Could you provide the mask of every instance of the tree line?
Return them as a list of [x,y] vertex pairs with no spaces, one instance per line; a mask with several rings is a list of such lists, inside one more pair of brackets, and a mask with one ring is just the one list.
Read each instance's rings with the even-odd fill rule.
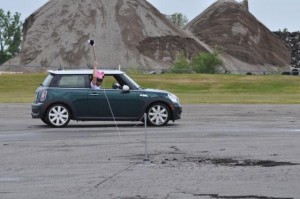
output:
[[19,53],[20,49],[21,49],[22,35],[22,23],[20,19],[20,13],[17,13],[13,14],[9,11],[5,13],[3,9],[0,9],[0,65],[12,58]]

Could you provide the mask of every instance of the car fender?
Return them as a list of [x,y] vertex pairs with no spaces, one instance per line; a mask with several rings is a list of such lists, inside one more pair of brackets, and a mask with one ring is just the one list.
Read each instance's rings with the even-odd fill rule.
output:
[[45,116],[46,112],[47,112],[48,108],[54,104],[62,104],[66,106],[68,106],[66,107],[70,110],[71,114],[71,119],[76,119],[77,117],[77,116],[74,106],[66,100],[62,98],[54,100],[52,100],[47,102],[44,107],[45,107],[43,115]]
[[163,98],[156,97],[154,98],[149,99],[149,100],[145,103],[143,113],[145,113],[146,112],[148,107],[152,104],[157,103],[163,103],[167,105],[171,111],[173,111],[172,104],[173,104],[170,100]]

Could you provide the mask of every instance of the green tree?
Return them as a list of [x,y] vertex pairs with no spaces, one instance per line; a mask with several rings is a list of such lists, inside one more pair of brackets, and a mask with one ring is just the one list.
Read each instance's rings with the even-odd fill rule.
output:
[[180,27],[184,27],[187,23],[188,22],[188,18],[184,15],[181,13],[175,13],[171,15],[168,15],[167,17],[168,19],[175,24]]
[[15,56],[20,51],[22,32],[22,24],[20,20],[20,13],[15,13],[13,16],[9,11],[5,14],[4,10],[0,9],[0,64],[2,64],[9,59]]
[[217,53],[211,53],[203,52],[193,57],[191,63],[191,68],[197,73],[213,74],[216,73],[217,66],[222,64],[222,60],[219,58]]
[[218,53],[215,52],[213,53],[202,52],[192,57],[191,61],[188,60],[184,55],[185,54],[180,54],[175,63],[171,66],[170,71],[172,73],[197,73],[212,74],[216,73],[217,68],[218,66],[223,64],[222,60],[218,57]]
[[287,33],[288,31],[287,27],[286,29],[285,27],[283,30],[283,33]]
[[188,59],[184,56],[185,55],[181,53],[177,58],[175,63],[171,66],[170,71],[172,73],[191,73],[192,71],[190,67],[190,65]]

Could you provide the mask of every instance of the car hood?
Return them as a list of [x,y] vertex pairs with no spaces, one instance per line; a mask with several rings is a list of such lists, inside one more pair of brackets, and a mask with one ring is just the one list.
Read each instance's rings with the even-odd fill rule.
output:
[[155,89],[144,88],[143,91],[149,92],[153,92],[164,93],[166,94],[171,93],[165,90]]

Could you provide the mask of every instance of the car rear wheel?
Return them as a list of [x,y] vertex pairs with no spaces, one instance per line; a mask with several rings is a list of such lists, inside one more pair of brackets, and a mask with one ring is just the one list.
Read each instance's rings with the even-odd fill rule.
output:
[[147,121],[149,125],[154,126],[163,126],[167,124],[169,120],[170,116],[170,111],[166,104],[160,103],[155,103],[157,104],[152,104],[147,110]]
[[70,112],[68,108],[64,105],[60,104],[57,104],[53,105],[48,109],[46,117],[48,118],[46,120],[48,124],[49,125],[53,127],[57,127],[57,128],[66,126],[69,123],[70,119]]

